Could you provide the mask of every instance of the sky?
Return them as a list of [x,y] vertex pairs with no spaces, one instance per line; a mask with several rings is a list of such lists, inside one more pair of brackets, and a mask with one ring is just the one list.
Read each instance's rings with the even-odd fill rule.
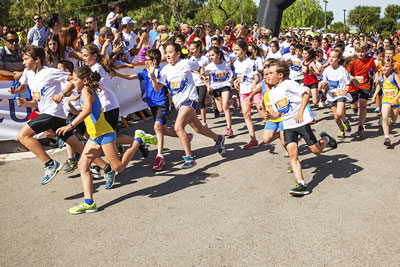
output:
[[[343,22],[343,9],[346,9],[346,18],[347,20],[347,15],[349,10],[353,9],[357,6],[359,5],[374,6],[380,6],[381,8],[381,17],[383,17],[386,6],[392,4],[400,5],[400,1],[398,0],[342,0],[328,0],[327,9],[327,11],[332,11],[334,14],[334,21],[332,22],[339,22],[337,21]],[[320,4],[324,9],[324,4],[322,0],[320,0]],[[259,0],[253,0],[257,5],[259,4]]]

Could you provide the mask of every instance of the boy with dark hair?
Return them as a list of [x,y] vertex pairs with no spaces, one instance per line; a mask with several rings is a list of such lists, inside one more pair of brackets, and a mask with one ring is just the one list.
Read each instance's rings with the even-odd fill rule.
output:
[[118,15],[120,8],[118,2],[110,2],[108,5],[108,9],[110,13],[108,15],[106,19],[106,27],[109,27],[115,29],[115,30],[118,29],[117,25],[117,21],[119,17],[119,13]]

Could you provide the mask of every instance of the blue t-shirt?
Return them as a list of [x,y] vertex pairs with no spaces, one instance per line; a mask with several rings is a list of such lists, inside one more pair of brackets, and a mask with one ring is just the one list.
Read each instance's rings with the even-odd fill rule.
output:
[[[146,95],[146,96],[143,100],[147,103],[149,107],[161,106],[167,104],[165,103],[166,93],[166,88],[164,87],[158,92],[154,90],[154,88],[147,71],[145,68],[143,71],[137,74],[140,81],[145,83],[144,84],[144,88]],[[158,80],[160,77],[161,67],[158,68],[157,76]]]

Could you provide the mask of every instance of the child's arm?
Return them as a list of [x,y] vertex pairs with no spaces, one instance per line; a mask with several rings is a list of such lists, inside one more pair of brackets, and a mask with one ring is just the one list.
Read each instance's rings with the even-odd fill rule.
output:
[[260,84],[258,84],[255,90],[251,92],[250,96],[249,94],[249,99],[248,99],[251,104],[253,101],[254,96],[262,91],[262,85]]
[[371,100],[373,101],[371,102],[375,102],[376,97],[381,89],[383,88],[381,88],[381,84],[379,81],[378,84],[376,86],[375,92]]
[[317,76],[319,76],[321,73],[320,69],[317,66],[315,62],[311,62],[310,65],[311,74]]
[[73,88],[74,90],[74,84],[73,86],[72,79],[69,83],[59,94],[52,96],[52,100],[57,103],[60,103],[64,96],[70,96],[72,93]]
[[17,97],[17,102],[18,106],[25,107],[29,107],[34,108],[38,107],[37,101],[35,100],[28,101],[24,98]]
[[[390,103],[391,105],[395,105],[398,100],[400,97],[400,89],[397,95],[396,95],[394,99],[392,99]],[[394,78],[396,82],[396,84],[400,84],[400,78],[398,74],[396,72]]]
[[74,115],[77,115],[81,112],[77,110],[72,104],[69,98],[67,102],[68,104],[70,109],[70,113]]
[[15,89],[11,87],[10,87],[8,91],[9,91],[10,94],[19,94],[25,92],[28,86],[27,84],[22,84],[16,89]]
[[115,71],[112,73],[116,75],[115,76],[125,79],[130,80],[138,79],[138,75],[136,74],[120,73]]
[[303,120],[303,116],[304,110],[309,101],[309,95],[307,91],[305,91],[302,96],[302,103],[297,114],[295,118],[296,123],[301,123]]
[[251,87],[252,90],[254,90],[257,86],[260,80],[259,76],[260,75],[256,74],[253,76],[255,80],[254,81]]

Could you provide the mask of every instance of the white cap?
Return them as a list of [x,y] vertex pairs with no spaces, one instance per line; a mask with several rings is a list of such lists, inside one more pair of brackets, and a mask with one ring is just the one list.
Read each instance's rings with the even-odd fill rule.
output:
[[135,21],[130,17],[123,17],[121,21],[121,25],[126,25],[130,23],[137,23],[137,21]]

